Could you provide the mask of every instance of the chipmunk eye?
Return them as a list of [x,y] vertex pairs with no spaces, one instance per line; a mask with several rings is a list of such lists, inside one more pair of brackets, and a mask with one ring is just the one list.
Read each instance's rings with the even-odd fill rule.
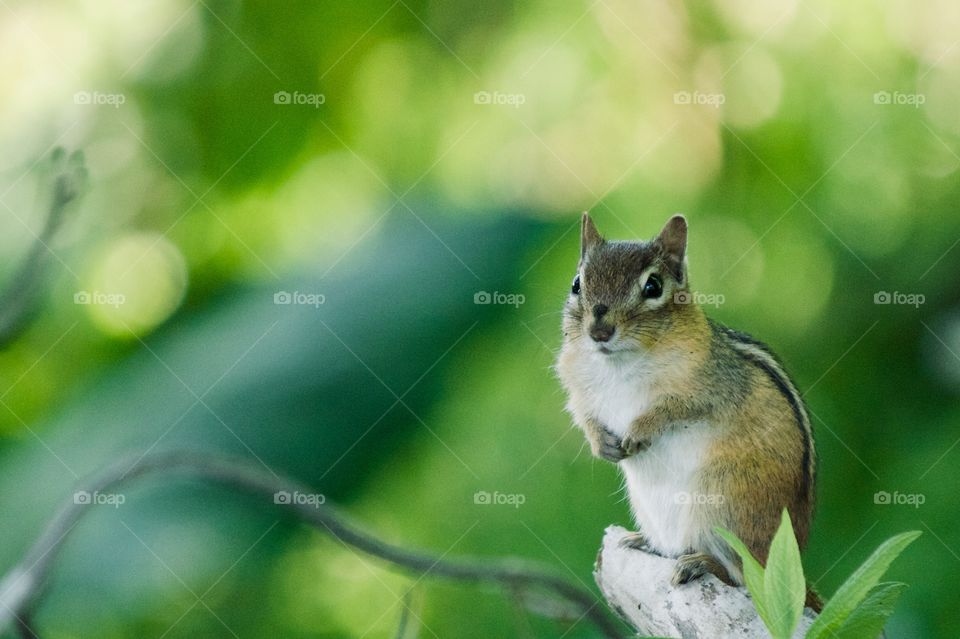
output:
[[657,274],[650,274],[643,287],[642,296],[646,299],[655,299],[660,297],[662,293],[662,282],[660,278]]
[[579,273],[573,281],[571,290],[573,295],[579,295],[581,290],[581,285]]

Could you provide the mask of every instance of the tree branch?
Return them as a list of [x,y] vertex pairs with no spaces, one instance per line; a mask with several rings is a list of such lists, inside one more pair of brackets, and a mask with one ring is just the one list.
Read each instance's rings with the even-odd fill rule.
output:
[[[642,634],[690,639],[711,639],[715,637],[737,637],[741,639],[767,639],[769,634],[757,613],[746,588],[728,586],[712,575],[706,575],[686,585],[675,587],[670,584],[676,560],[633,549],[619,547],[619,542],[630,533],[619,526],[609,526],[606,531],[595,570],[595,579],[610,606]],[[802,637],[814,618],[814,613],[808,607],[794,636]]]
[[[578,587],[537,565],[518,559],[488,559],[473,561],[449,561],[418,551],[409,550],[383,541],[364,531],[332,504],[286,503],[278,506],[308,524],[367,554],[381,559],[414,575],[449,579],[461,582],[495,584],[526,593],[535,590],[547,591],[564,602],[577,618],[587,618],[606,638],[622,637],[622,630],[593,593]],[[117,492],[118,488],[146,475],[155,474],[166,477],[174,473],[182,473],[224,485],[230,488],[269,498],[273,504],[277,493],[315,494],[312,489],[292,479],[278,478],[239,462],[188,453],[176,452],[145,457],[132,465],[128,462],[115,465],[80,488],[91,494]],[[20,563],[9,571],[0,582],[0,632],[4,632],[13,623],[24,623],[25,615],[39,598],[63,543],[74,526],[91,505],[71,500],[63,504]]]

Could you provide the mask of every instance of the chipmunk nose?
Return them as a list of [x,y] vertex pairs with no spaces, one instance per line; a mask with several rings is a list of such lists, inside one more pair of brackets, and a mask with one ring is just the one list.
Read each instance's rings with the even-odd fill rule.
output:
[[592,339],[596,342],[608,342],[612,337],[615,331],[615,326],[610,325],[599,322],[595,322],[593,326],[590,328],[589,333]]
[[612,337],[615,331],[615,327],[609,323],[605,323],[602,319],[609,309],[608,305],[600,304],[595,304],[592,309],[594,318],[593,324],[589,330],[590,337],[596,342],[608,342]]

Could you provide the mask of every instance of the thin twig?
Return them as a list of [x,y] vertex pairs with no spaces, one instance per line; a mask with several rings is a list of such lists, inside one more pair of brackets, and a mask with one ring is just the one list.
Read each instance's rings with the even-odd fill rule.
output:
[[21,639],[38,639],[39,635],[34,632],[31,616],[28,612],[20,615],[16,622],[17,636]]
[[401,603],[401,614],[396,634],[396,639],[408,639],[408,634],[410,631],[410,618],[414,601],[414,589],[410,587],[404,594]]
[[[364,531],[336,507],[329,503],[288,503],[278,505],[299,519],[365,553],[379,558],[416,576],[427,576],[469,583],[501,585],[519,591],[537,588],[549,591],[576,609],[608,638],[622,637],[621,629],[592,593],[573,584],[542,567],[520,559],[505,558],[468,561],[450,561],[418,551],[406,549],[383,541]],[[116,492],[119,487],[148,474],[184,473],[269,499],[273,504],[278,493],[315,494],[312,489],[292,479],[277,477],[240,462],[189,453],[175,452],[148,456],[131,466],[129,461],[112,466],[82,488],[90,494]],[[0,634],[38,599],[60,549],[71,530],[91,505],[71,499],[62,506],[19,564],[9,571],[0,582]]]
[[43,227],[6,289],[0,295],[0,347],[5,346],[18,336],[28,324],[38,298],[39,283],[45,271],[51,249],[50,244],[61,225],[68,205],[78,198],[85,185],[87,176],[83,155],[76,151],[68,157],[61,147],[52,153],[51,163],[55,172],[47,217]]
[[509,603],[515,618],[515,626],[517,629],[517,637],[521,636],[527,639],[534,637],[533,630],[525,613],[525,609],[523,603],[523,592],[510,591]]

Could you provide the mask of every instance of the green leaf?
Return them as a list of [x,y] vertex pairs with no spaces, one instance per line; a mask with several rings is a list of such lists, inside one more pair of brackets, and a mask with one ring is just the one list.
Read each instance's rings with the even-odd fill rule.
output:
[[828,602],[821,613],[808,631],[807,639],[820,639],[824,637],[833,637],[847,620],[855,609],[875,587],[894,559],[913,541],[920,535],[921,531],[911,531],[894,536],[885,542],[849,577]]
[[806,585],[798,546],[788,512],[784,508],[780,526],[770,546],[764,578],[765,604],[770,621],[765,619],[768,629],[775,639],[790,639],[802,616],[806,594]]
[[859,606],[855,608],[836,634],[836,639],[874,639],[880,635],[887,620],[892,613],[900,596],[907,586],[905,583],[888,582],[879,584],[871,591]]
[[744,580],[760,617],[769,628],[764,581],[764,569],[754,557],[746,546],[735,534],[721,527],[715,527],[715,532],[741,557],[743,568]]

